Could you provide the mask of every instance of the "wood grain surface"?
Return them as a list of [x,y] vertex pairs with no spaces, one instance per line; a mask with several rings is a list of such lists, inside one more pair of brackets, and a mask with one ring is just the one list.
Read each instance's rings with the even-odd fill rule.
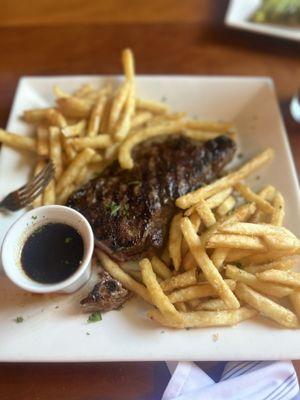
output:
[[[23,75],[96,74],[113,74],[121,72],[120,55],[121,48],[132,46],[137,59],[137,72],[151,74],[238,75],[247,76],[254,75],[271,76],[274,81],[297,168],[300,173],[300,126],[293,121],[289,113],[289,101],[300,86],[300,43],[289,41],[226,28],[223,21],[227,5],[226,0],[126,0],[87,1],[79,0],[31,0],[27,2],[18,0],[2,0],[0,16],[0,126],[5,126],[18,80]],[[96,399],[140,399],[159,399],[168,378],[168,372],[164,363],[130,363],[100,364],[0,364],[0,398],[5,400]],[[300,369],[296,361],[296,368]]]

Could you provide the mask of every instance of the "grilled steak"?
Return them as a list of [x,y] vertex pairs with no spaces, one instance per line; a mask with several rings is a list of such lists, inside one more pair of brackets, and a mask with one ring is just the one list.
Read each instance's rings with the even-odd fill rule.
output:
[[120,282],[114,279],[105,271],[101,271],[99,274],[99,281],[94,287],[87,297],[83,299],[80,303],[83,307],[85,311],[89,312],[100,311],[109,311],[114,309],[118,309],[124,303],[128,300],[131,294],[128,290],[124,288]]
[[96,239],[96,244],[115,259],[121,261],[138,258],[142,255],[149,255],[162,248],[169,223],[175,211],[175,199],[216,179],[225,165],[231,160],[236,149],[235,143],[228,136],[220,136],[203,144],[178,134],[159,139],[146,141],[135,147],[133,152],[134,168],[130,170],[122,170],[117,161],[113,163],[104,170],[99,177],[93,179],[73,194],[69,199],[67,205],[79,211],[87,218],[91,225]]

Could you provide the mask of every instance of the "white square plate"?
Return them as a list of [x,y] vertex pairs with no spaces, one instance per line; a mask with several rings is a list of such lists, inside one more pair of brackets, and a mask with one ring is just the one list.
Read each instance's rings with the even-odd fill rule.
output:
[[265,24],[257,23],[249,21],[249,19],[253,13],[259,6],[261,4],[261,0],[231,0],[226,13],[225,20],[226,25],[240,29],[245,30],[251,31],[284,38],[293,40],[300,41],[300,29],[296,27],[291,27],[282,25],[270,24]]
[[[235,327],[176,331],[160,327],[145,318],[147,305],[136,299],[131,300],[122,311],[104,314],[101,322],[88,325],[86,315],[82,314],[78,304],[88,288],[84,288],[74,295],[34,295],[21,291],[1,275],[0,280],[0,361],[121,361],[164,360],[232,360],[300,358],[299,331],[284,329],[262,320],[247,321]],[[233,120],[239,132],[239,150],[247,159],[270,145],[277,151],[275,161],[251,178],[251,182],[258,188],[270,182],[285,194],[287,205],[286,225],[296,234],[300,234],[299,218],[300,214],[299,206],[300,202],[296,175],[284,127],[281,119],[272,82],[269,78],[209,77],[182,77],[146,76],[137,78],[138,93],[147,98],[160,99],[165,96],[174,110],[185,110],[192,116],[214,120]],[[29,108],[49,106],[52,102],[51,88],[55,82],[69,92],[87,82],[98,84],[105,78],[89,76],[55,77],[24,78],[20,81],[8,125],[9,130],[29,135],[28,127],[18,119],[22,111]],[[29,176],[28,157],[3,146],[0,159],[0,197],[24,183]],[[17,215],[1,216],[0,233],[2,237]],[[24,323],[16,324],[13,319],[20,315],[24,318]],[[218,334],[218,341],[213,340],[213,334]]]

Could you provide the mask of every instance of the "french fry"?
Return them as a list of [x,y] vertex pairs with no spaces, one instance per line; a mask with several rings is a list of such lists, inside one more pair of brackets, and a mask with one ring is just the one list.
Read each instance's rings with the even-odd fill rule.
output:
[[260,254],[256,254],[247,256],[246,257],[241,259],[241,263],[246,266],[253,265],[258,265],[267,263],[272,262],[283,257],[299,254],[299,249],[290,249],[288,250],[273,250],[265,252]]
[[66,92],[58,85],[54,85],[53,88],[53,92],[54,96],[59,98],[60,97],[69,97],[70,95],[70,94]]
[[232,196],[230,196],[217,208],[216,213],[220,216],[224,216],[233,209],[236,203],[236,201],[234,197]]
[[153,271],[151,263],[149,259],[143,258],[139,263],[142,275],[143,281],[148,290],[151,299],[153,304],[162,312],[160,313],[167,315],[179,323],[181,319],[180,315],[174,306],[169,300],[168,298],[163,292],[159,284]]
[[136,106],[137,110],[149,111],[150,112],[154,114],[164,114],[169,112],[171,108],[167,105],[163,103],[156,101],[141,99],[137,98],[136,101]]
[[48,121],[51,126],[55,126],[61,128],[63,128],[67,126],[67,122],[65,118],[60,112],[55,109],[50,109],[46,112],[46,116]]
[[[146,123],[147,127],[168,123],[171,121],[183,121],[181,120],[185,117],[186,113],[180,112],[174,112],[176,113],[171,113],[159,114],[152,116],[152,118]],[[183,134],[186,134],[186,131],[184,131]]]
[[164,326],[172,328],[195,328],[217,326],[230,326],[235,325],[243,321],[251,318],[257,315],[257,311],[246,307],[242,307],[237,310],[213,311],[197,311],[182,313],[180,313],[181,318],[182,316],[181,322],[177,322],[167,316],[162,314],[158,310],[154,309],[149,310],[147,314],[149,318],[155,321]]
[[86,120],[84,119],[72,125],[69,125],[61,129],[63,135],[67,138],[77,137],[80,136],[84,136],[84,134],[86,127]]
[[218,270],[222,267],[230,251],[230,249],[228,248],[219,247],[215,249],[214,250],[211,256],[211,259],[213,263]]
[[145,286],[136,281],[129,275],[121,269],[119,265],[110,259],[105,253],[98,249],[95,250],[95,251],[98,258],[104,268],[113,278],[117,280],[127,289],[137,294],[150,304],[152,304],[151,298]]
[[283,221],[285,213],[285,203],[284,198],[281,193],[277,192],[275,196],[273,205],[274,209],[271,220],[270,224],[277,226],[282,226]]
[[68,166],[67,168],[62,174],[57,182],[56,190],[58,195],[63,191],[65,187],[72,184],[75,180],[78,174],[84,166],[88,164],[91,159],[94,155],[95,151],[89,148],[84,149],[86,150],[82,150]]
[[10,147],[20,150],[25,150],[33,152],[36,152],[36,140],[30,137],[18,135],[13,133],[8,132],[2,129],[0,129],[0,142]]
[[97,149],[101,149],[106,148],[110,145],[112,144],[111,138],[110,135],[104,134],[100,134],[100,135],[93,137],[85,137],[69,139],[67,143],[71,144],[75,149],[79,151],[88,147],[90,148]]
[[251,190],[249,186],[241,183],[237,183],[234,188],[249,202],[254,202],[258,208],[262,211],[267,214],[271,214],[275,211],[273,207],[270,203],[263,199],[257,194]]
[[298,327],[298,320],[295,314],[289,310],[280,305],[266,297],[255,291],[243,283],[238,282],[235,292],[239,299],[245,302],[258,311],[263,315],[275,321],[279,324],[285,327],[290,328],[294,328]]
[[181,221],[181,228],[183,235],[189,246],[190,250],[194,257],[197,263],[198,267],[202,270],[208,281],[214,288],[218,294],[224,301],[228,307],[234,309],[239,307],[239,303],[238,301],[226,283],[223,279],[218,270],[214,265],[207,255],[202,245],[199,237],[196,233],[190,221],[187,217],[183,217]]
[[[230,195],[232,191],[232,188],[228,188],[226,189],[221,191],[217,193],[209,198],[207,198],[206,202],[207,206],[211,209],[213,209],[217,207],[224,202],[224,200],[228,198]],[[189,216],[193,214],[198,204],[196,204],[185,211],[185,216]]]
[[119,162],[122,168],[127,169],[132,169],[134,165],[133,160],[131,156],[131,152],[132,148],[141,142],[154,137],[161,135],[168,135],[173,134],[179,131],[182,126],[182,123],[176,122],[171,123],[159,126],[151,127],[143,129],[137,132],[133,135],[128,137],[123,143],[122,141],[119,151]]
[[160,283],[161,289],[165,292],[169,292],[173,290],[193,285],[197,283],[197,273],[196,269],[195,269],[184,272],[178,275],[175,275]]
[[86,118],[90,115],[91,109],[91,105],[82,99],[77,97],[71,96],[67,97],[61,97],[56,99],[56,101],[58,108],[65,117],[76,118]]
[[298,318],[299,321],[300,319],[300,292],[298,291],[294,291],[289,297],[295,312]]
[[168,247],[169,253],[173,263],[174,267],[175,270],[178,271],[181,264],[182,259],[181,255],[181,251],[182,233],[180,227],[180,222],[182,217],[182,213],[177,213],[173,218],[171,222],[169,233],[169,238]]
[[269,263],[258,265],[253,265],[246,267],[242,268],[247,272],[252,273],[254,274],[265,271],[270,269],[283,270],[288,270],[293,268],[295,264],[295,260],[289,259],[285,259],[287,260],[282,260],[274,261]]
[[109,120],[109,131],[112,132],[114,131],[116,124],[119,119],[121,115],[121,112],[124,107],[129,94],[129,92],[131,88],[131,83],[128,81],[126,81],[120,85],[116,91],[115,95],[112,102],[110,111]]
[[68,162],[70,162],[76,158],[77,153],[73,146],[66,137],[62,136],[62,140],[63,148],[65,152]]
[[270,249],[281,250],[287,250],[300,249],[300,243],[299,239],[296,238],[289,234],[275,235],[277,234],[271,234],[263,236],[263,238],[265,242]]
[[205,200],[201,199],[199,199],[196,209],[196,211],[199,215],[201,219],[206,227],[209,227],[215,224],[216,223],[216,219],[213,213],[207,204]]
[[36,146],[37,154],[41,156],[48,156],[49,154],[49,140],[48,135],[49,137],[49,132],[48,128],[42,127],[38,127],[37,130],[37,141]]
[[161,254],[161,259],[169,268],[171,264],[171,259],[169,254],[168,247],[166,246],[163,251],[162,256]]
[[29,123],[33,123],[38,124],[45,122],[47,118],[46,115],[47,115],[47,111],[51,109],[49,108],[42,108],[40,109],[33,109],[24,111],[22,118],[25,122]]
[[202,302],[196,307],[196,310],[217,311],[229,310],[228,309],[228,308],[222,299],[209,299],[209,300]]
[[56,200],[55,189],[55,182],[53,178],[49,183],[45,189],[43,193],[43,205],[51,205],[55,204]]
[[62,172],[62,150],[61,141],[60,136],[61,138],[60,129],[57,127],[52,126],[54,127],[50,127],[49,132],[49,140],[50,156],[54,164],[55,168],[55,179],[57,180],[60,176]]
[[70,196],[75,190],[76,188],[74,184],[72,184],[67,186],[66,186],[56,198],[56,203],[60,205],[65,205],[66,202]]
[[92,85],[90,84],[85,84],[81,86],[80,87],[80,88],[75,91],[74,91],[73,95],[76,97],[83,98],[87,96],[92,92],[94,92],[94,89]]
[[187,312],[187,308],[184,302],[180,302],[178,303],[177,303],[174,305],[176,309],[177,310],[181,312],[185,312],[185,313]]
[[210,237],[207,241],[205,245],[206,248],[215,248],[220,247],[245,249],[249,249],[253,250],[262,251],[267,250],[262,240],[257,237],[253,237],[245,235],[223,234],[219,234],[217,233]]
[[[271,202],[274,196],[276,190],[274,189],[276,188],[271,185],[267,185],[266,187],[262,189],[259,193],[259,196],[263,199],[269,201],[267,202]],[[265,214],[259,209],[257,209],[253,215],[250,220],[250,222],[256,223],[263,222],[267,222],[266,219],[266,214]],[[269,213],[268,216],[270,216]]]
[[259,280],[268,282],[277,283],[293,287],[298,288],[300,287],[300,273],[299,273],[292,271],[270,269],[256,274],[256,275]]
[[[214,288],[209,283],[205,282],[203,283],[199,283],[195,285],[174,291],[168,295],[169,300],[173,303],[190,301],[191,300],[208,297],[218,297],[218,294]],[[235,281],[229,279],[225,279],[226,283],[231,290],[234,290],[236,285]]]
[[[194,269],[197,265],[197,263],[191,251],[188,251],[183,258],[182,263],[183,268],[187,271],[191,269]],[[183,239],[185,240],[184,237]]]
[[[41,159],[39,160],[38,160],[36,165],[35,166],[34,172],[34,176],[38,175],[45,166],[45,160]],[[34,199],[32,203],[32,207],[35,208],[39,207],[42,205],[43,193],[42,193]]]
[[203,198],[205,199],[215,194],[219,191],[235,185],[240,181],[261,167],[267,162],[273,158],[274,153],[272,149],[269,148],[264,151],[249,161],[245,164],[239,169],[219,179],[211,184],[205,186],[193,192],[191,192],[181,197],[176,200],[176,204],[179,208],[186,209],[198,202],[199,198]]
[[81,170],[77,176],[75,180],[75,186],[77,187],[82,185],[85,181],[88,174],[88,167],[86,166],[84,166]]
[[105,107],[107,101],[107,97],[105,96],[101,96],[97,101],[92,110],[89,121],[87,131],[87,135],[90,137],[98,136],[97,135],[99,132],[102,117]]
[[105,151],[104,156],[106,160],[112,160],[110,161],[117,159],[119,149],[120,145],[120,143],[115,143],[105,149]]
[[145,111],[143,112],[139,112],[132,117],[131,122],[131,130],[138,128],[139,128],[147,122],[153,117],[153,114],[149,112]]
[[250,255],[252,255],[256,252],[252,250],[238,249],[228,249],[229,251],[227,256],[226,257],[226,263],[230,263],[238,261]]
[[154,255],[151,259],[152,268],[157,275],[164,280],[171,278],[172,274],[171,270],[168,268],[166,264],[157,257],[155,256]]
[[292,293],[292,289],[279,285],[261,282],[256,276],[232,265],[227,265],[225,269],[225,273],[226,277],[232,279],[236,281],[242,282],[249,286],[253,289],[270,296],[279,297],[286,297]]
[[125,75],[128,81],[133,81],[135,76],[135,69],[134,56],[132,50],[127,48],[128,49],[124,49],[122,53],[122,61],[124,72]]
[[115,138],[117,141],[121,141],[125,139],[128,134],[130,130],[130,125],[133,114],[134,116],[135,106],[135,90],[134,85],[131,85],[128,95],[125,102],[123,113],[120,118],[117,124],[116,123],[115,134]]
[[225,122],[223,123],[219,122],[215,122],[198,120],[191,120],[187,122],[186,123],[186,128],[191,129],[201,130],[204,131],[220,133],[224,133],[228,131],[232,126],[232,123]]

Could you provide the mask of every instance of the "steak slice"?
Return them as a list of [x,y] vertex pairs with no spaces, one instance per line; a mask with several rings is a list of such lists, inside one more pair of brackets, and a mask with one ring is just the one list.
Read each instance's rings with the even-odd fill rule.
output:
[[98,274],[99,276],[99,281],[93,288],[86,298],[82,299],[80,303],[85,311],[89,312],[100,311],[108,311],[119,308],[131,297],[131,293],[127,289],[123,287],[121,283],[113,278],[106,271],[102,271]]
[[148,140],[135,147],[133,151],[134,168],[130,170],[121,169],[117,161],[108,166],[98,177],[90,181],[71,196],[68,201],[67,205],[77,210],[84,215],[91,224],[96,240],[96,244],[115,259],[121,261],[138,258],[143,255],[151,255],[162,248],[170,220],[175,212],[175,199],[216,179],[226,164],[232,159],[236,149],[235,142],[226,136],[220,136],[203,144],[189,138],[179,135],[173,135],[156,140]]

